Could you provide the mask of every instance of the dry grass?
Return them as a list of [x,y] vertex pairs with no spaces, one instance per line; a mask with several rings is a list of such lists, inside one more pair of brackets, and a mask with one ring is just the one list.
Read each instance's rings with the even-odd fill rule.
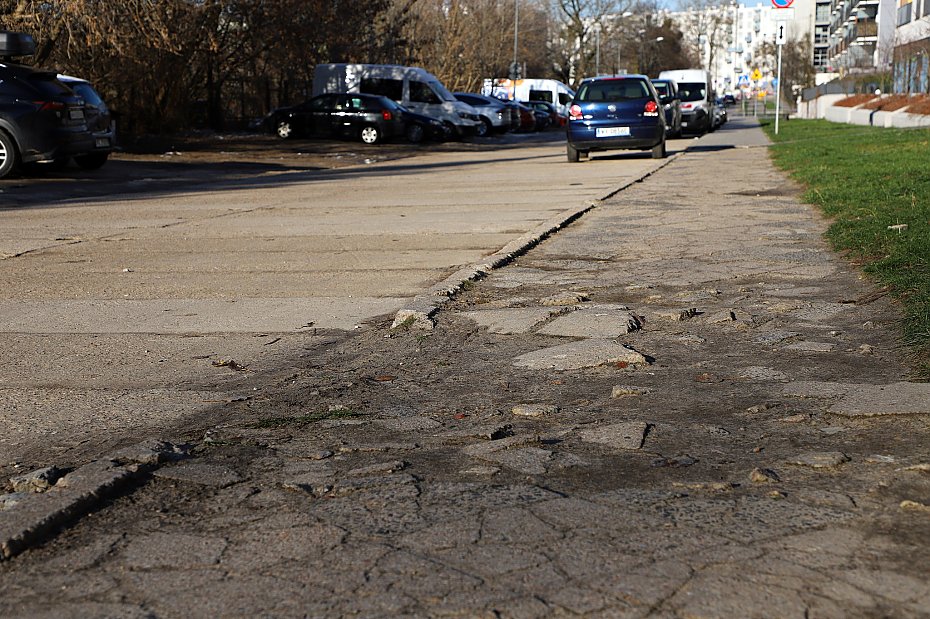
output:
[[871,94],[858,94],[856,95],[852,95],[835,103],[834,106],[841,107],[855,107],[868,102],[877,97]]
[[930,95],[917,95],[911,99],[913,99],[907,111],[910,113],[919,114],[930,115]]
[[911,97],[908,95],[890,95],[868,103],[864,107],[868,109],[887,111],[895,111],[908,106],[911,102]]

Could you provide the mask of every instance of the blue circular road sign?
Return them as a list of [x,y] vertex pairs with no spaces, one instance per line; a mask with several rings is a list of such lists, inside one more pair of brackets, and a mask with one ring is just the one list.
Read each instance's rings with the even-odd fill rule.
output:
[[792,4],[794,0],[771,0],[771,1],[775,8],[788,8]]

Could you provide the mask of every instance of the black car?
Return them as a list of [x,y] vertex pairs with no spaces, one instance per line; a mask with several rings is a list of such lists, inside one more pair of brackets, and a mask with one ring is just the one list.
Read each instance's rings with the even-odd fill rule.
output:
[[277,109],[270,114],[269,121],[273,131],[284,140],[296,136],[359,139],[367,144],[375,144],[394,137],[406,136],[407,127],[404,121],[405,110],[385,96],[355,93],[327,93],[312,98],[295,106]]
[[82,169],[97,169],[103,166],[115,147],[116,133],[115,115],[109,108],[101,96],[88,81],[80,78],[64,75],[58,75],[58,79],[72,90],[84,100],[85,115],[87,124],[93,136],[92,150],[86,153],[75,155],[74,160]]
[[26,56],[34,54],[35,44],[30,35],[0,31],[0,178],[6,177],[15,171],[21,163],[50,162],[93,151],[93,139],[86,123],[84,100],[57,79],[56,73],[39,70],[10,62],[13,56]]
[[666,120],[666,130],[669,137],[677,138],[681,136],[682,130],[682,120],[680,100],[677,84],[674,80],[668,79],[653,79],[652,83],[660,97],[660,102],[663,106]]
[[397,108],[396,113],[401,116],[404,126],[404,134],[407,140],[412,143],[417,143],[427,140],[443,141],[452,138],[453,130],[443,122],[430,116],[414,112],[390,99],[385,98],[387,102]]

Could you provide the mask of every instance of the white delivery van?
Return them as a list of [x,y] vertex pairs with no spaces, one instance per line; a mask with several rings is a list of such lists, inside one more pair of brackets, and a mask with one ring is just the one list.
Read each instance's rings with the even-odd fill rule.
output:
[[475,135],[480,121],[480,116],[474,108],[458,100],[430,73],[421,68],[396,65],[355,64],[338,63],[317,65],[314,71],[313,96],[325,93],[366,93],[386,96],[413,111],[439,119],[452,129],[460,137]]
[[682,132],[703,134],[714,129],[713,118],[716,95],[708,71],[697,69],[663,70],[659,75],[659,79],[670,79],[676,81],[679,91],[682,122],[681,124]]
[[559,113],[564,116],[568,116],[568,109],[574,96],[574,92],[562,82],[551,79],[519,79],[515,81],[508,79],[484,79],[482,89],[482,94],[508,100],[529,101],[544,101],[554,104]]

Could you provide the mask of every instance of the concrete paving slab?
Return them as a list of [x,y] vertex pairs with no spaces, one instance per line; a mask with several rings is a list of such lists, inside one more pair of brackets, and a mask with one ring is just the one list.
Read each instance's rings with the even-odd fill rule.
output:
[[570,370],[595,367],[612,363],[631,365],[645,365],[650,363],[643,354],[613,340],[592,338],[580,341],[568,343],[521,355],[513,360],[514,366],[532,369]]
[[606,338],[615,338],[637,330],[641,328],[640,318],[623,305],[614,305],[602,304],[578,307],[576,311],[564,316],[558,317],[538,330],[539,334],[567,337]]
[[889,415],[930,415],[930,383],[900,382],[888,385],[850,385],[844,396],[829,409],[830,413],[850,417],[865,417]]
[[537,325],[562,312],[561,308],[544,307],[542,308],[520,308],[485,310],[462,312],[458,315],[475,321],[479,326],[486,327],[490,333],[505,334],[513,334],[528,333]]

